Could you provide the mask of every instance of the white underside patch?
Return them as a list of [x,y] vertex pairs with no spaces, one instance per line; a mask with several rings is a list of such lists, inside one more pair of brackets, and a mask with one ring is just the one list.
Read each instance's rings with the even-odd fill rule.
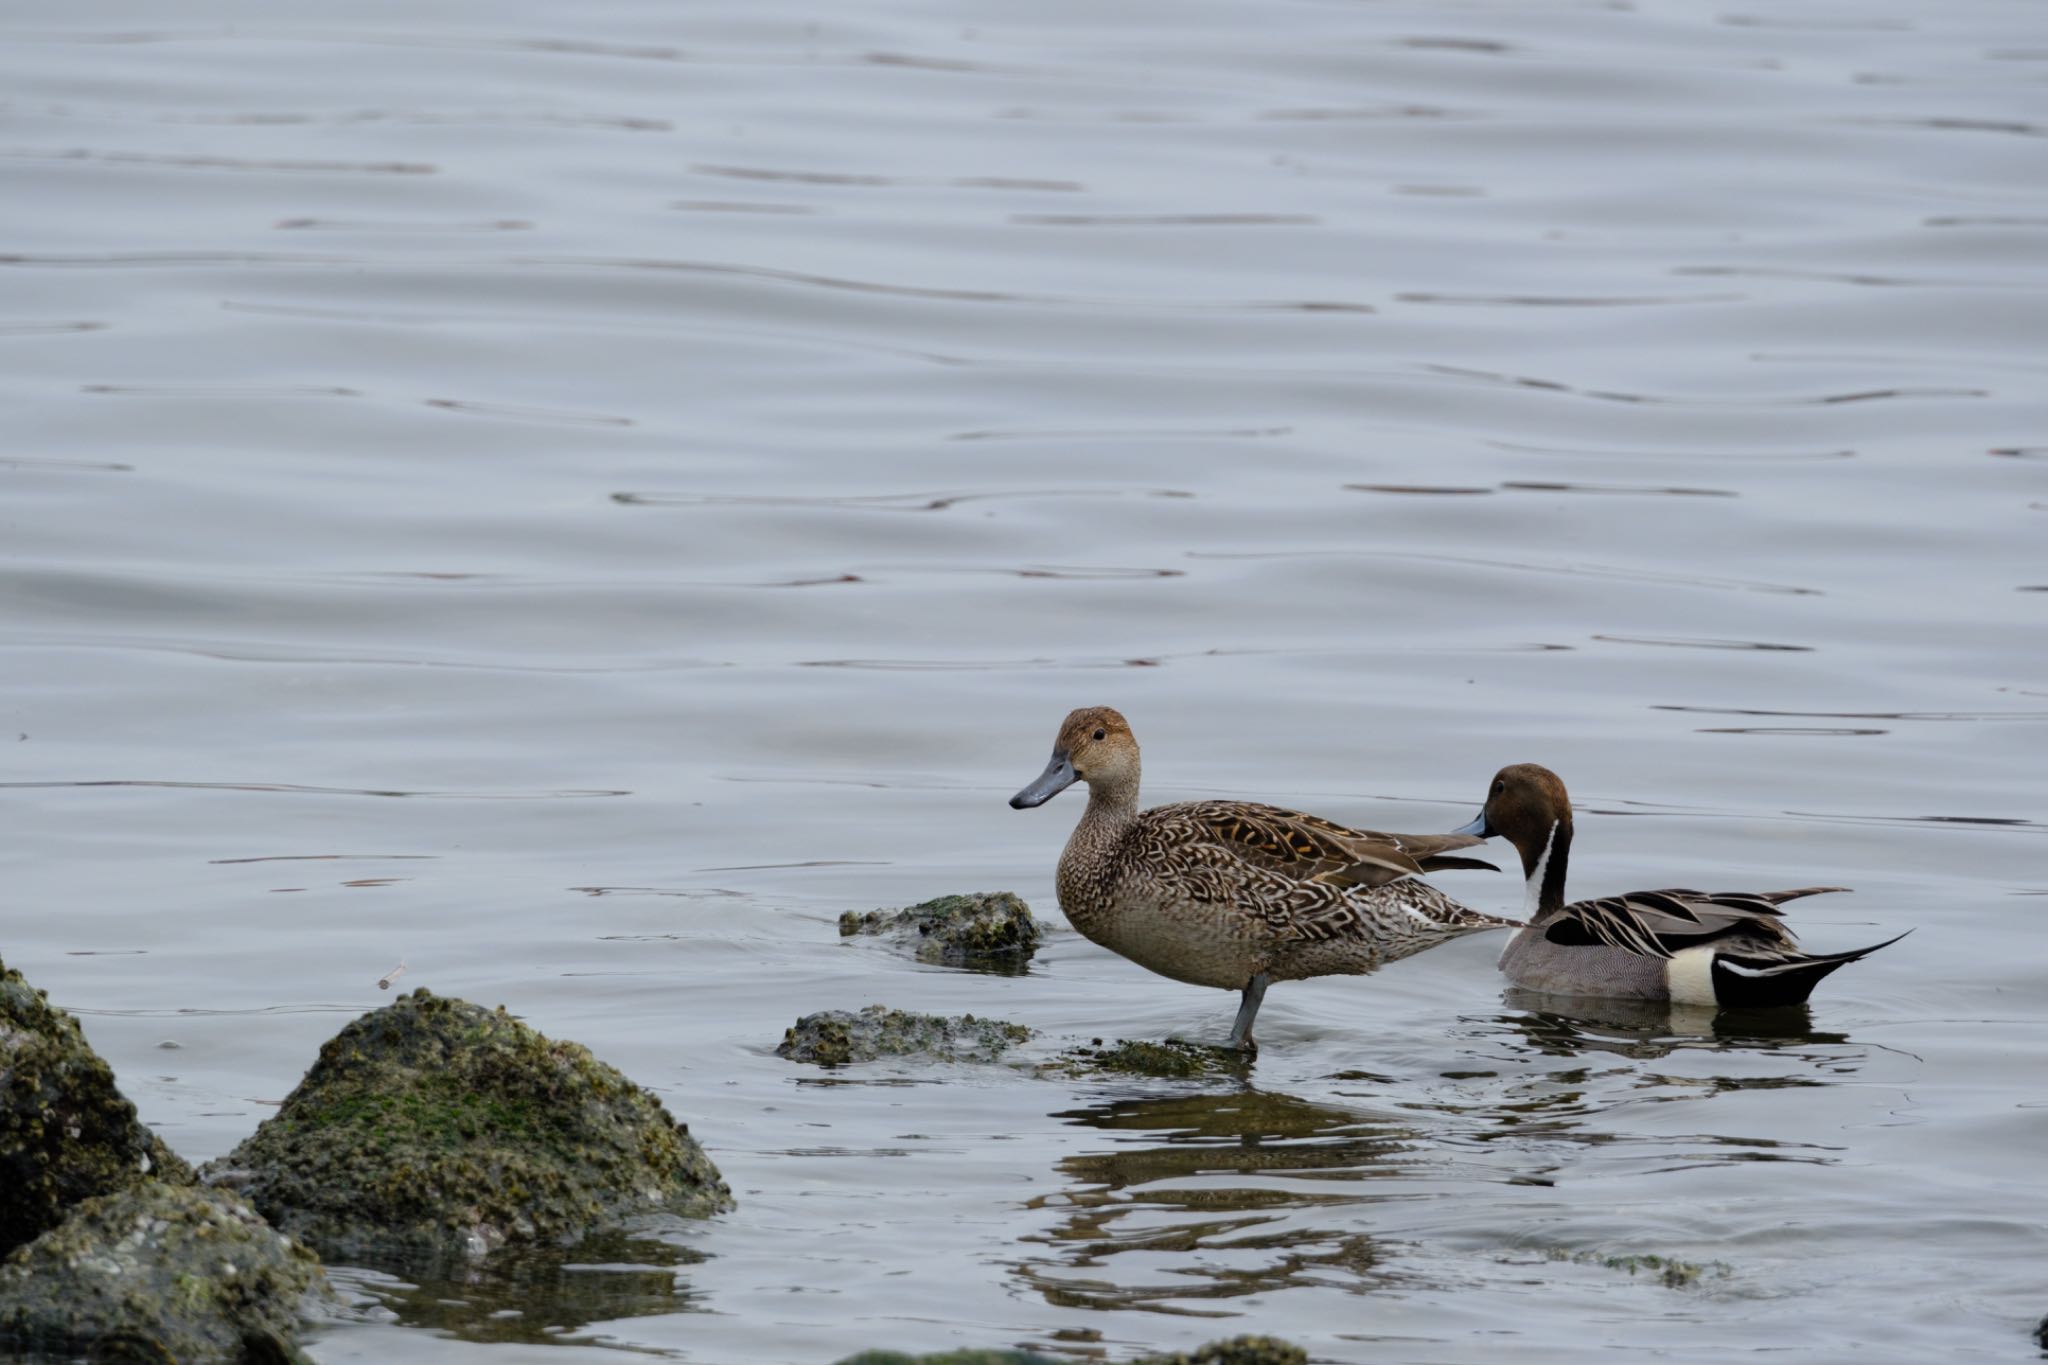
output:
[[1712,966],[1716,953],[1714,946],[1700,946],[1680,950],[1667,965],[1667,977],[1670,999],[1675,1003],[1712,1006],[1717,1003],[1712,978]]

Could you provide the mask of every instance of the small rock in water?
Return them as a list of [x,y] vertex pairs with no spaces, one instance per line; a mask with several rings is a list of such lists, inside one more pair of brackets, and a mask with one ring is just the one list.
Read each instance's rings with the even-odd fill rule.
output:
[[787,1031],[776,1053],[791,1060],[831,1066],[873,1060],[885,1056],[925,1055],[946,1060],[993,1061],[1012,1046],[1030,1039],[1032,1031],[1018,1024],[967,1015],[948,1017],[914,1013],[873,1005],[858,1012],[825,1011],[805,1016]]
[[1091,1045],[1067,1049],[1045,1067],[1046,1071],[1072,1075],[1113,1073],[1175,1078],[1217,1075],[1243,1076],[1249,1068],[1252,1058],[1237,1049],[1211,1046],[1175,1039],[1158,1041],[1122,1040],[1105,1047],[1098,1039]]
[[57,1357],[84,1354],[95,1360],[298,1360],[289,1338],[299,1318],[336,1305],[315,1255],[300,1243],[268,1226],[241,1198],[229,1192],[155,1183],[84,1201],[65,1221],[15,1253],[0,1268],[0,1347]]
[[[1308,1357],[1304,1349],[1276,1338],[1247,1335],[1207,1344],[1190,1352],[1136,1358],[1130,1365],[1306,1365]],[[958,1351],[916,1356],[894,1351],[869,1351],[841,1360],[837,1365],[1061,1365],[1052,1358],[1020,1350],[991,1349]]]
[[1009,891],[942,896],[905,909],[842,913],[838,928],[841,936],[899,934],[915,942],[915,956],[922,962],[1020,974],[1037,948],[1042,932],[1026,903]]

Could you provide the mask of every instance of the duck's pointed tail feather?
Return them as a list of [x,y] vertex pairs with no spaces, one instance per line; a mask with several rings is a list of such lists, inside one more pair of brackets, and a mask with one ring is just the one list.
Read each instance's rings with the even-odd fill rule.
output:
[[1480,870],[1499,871],[1498,865],[1483,859],[1441,855],[1430,855],[1419,859],[1419,864],[1423,872],[1427,873],[1448,870]]
[[1747,957],[1739,953],[1721,953],[1713,959],[1712,974],[1716,1003],[1724,1008],[1765,1008],[1803,1004],[1819,982],[1834,971],[1898,941],[1910,930],[1894,938],[1853,950],[1831,954]]

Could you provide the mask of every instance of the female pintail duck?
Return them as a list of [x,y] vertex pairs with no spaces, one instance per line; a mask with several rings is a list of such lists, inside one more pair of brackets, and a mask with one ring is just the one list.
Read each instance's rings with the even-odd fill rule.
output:
[[1507,838],[1519,852],[1527,881],[1528,925],[1509,942],[1499,967],[1517,986],[1544,993],[1736,1008],[1771,1007],[1804,1003],[1821,978],[1897,939],[1846,952],[1818,955],[1801,952],[1778,907],[1795,898],[1847,888],[1813,887],[1755,893],[1710,893],[1681,889],[1636,892],[1566,904],[1563,891],[1574,828],[1566,787],[1553,772],[1536,764],[1517,764],[1499,770],[1479,816],[1458,834]]
[[1474,912],[1417,878],[1427,871],[1493,865],[1444,853],[1480,842],[1467,835],[1414,836],[1354,830],[1299,812],[1242,801],[1183,802],[1139,811],[1140,750],[1124,717],[1108,707],[1077,709],[1062,724],[1046,771],[1009,801],[1013,808],[1037,807],[1077,780],[1089,785],[1089,803],[1059,862],[1056,881],[1060,906],[1083,936],[1155,972],[1184,982],[1242,992],[1230,1044],[1252,1051],[1251,1024],[1272,981],[1364,972],[1465,934],[1519,923]]

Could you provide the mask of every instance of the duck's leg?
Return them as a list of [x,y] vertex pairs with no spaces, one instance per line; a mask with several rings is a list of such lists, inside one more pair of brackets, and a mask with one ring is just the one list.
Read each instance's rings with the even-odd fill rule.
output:
[[1247,1052],[1256,1052],[1257,1046],[1251,1035],[1253,1022],[1262,1002],[1264,994],[1270,983],[1270,975],[1262,973],[1251,978],[1242,991],[1242,1000],[1229,1040],[1229,1045]]

